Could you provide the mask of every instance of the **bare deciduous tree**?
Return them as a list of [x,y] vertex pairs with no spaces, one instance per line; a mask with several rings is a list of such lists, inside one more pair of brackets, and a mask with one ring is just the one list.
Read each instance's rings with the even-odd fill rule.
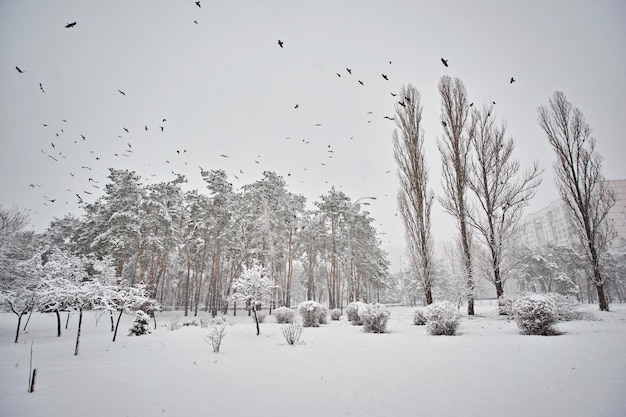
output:
[[615,203],[615,196],[611,187],[604,179],[602,172],[602,159],[595,149],[596,141],[591,135],[591,130],[581,111],[573,107],[562,92],[556,91],[549,100],[549,104],[538,108],[538,121],[555,153],[557,158],[554,164],[555,181],[561,197],[569,212],[569,219],[579,239],[589,266],[589,279],[596,288],[600,310],[609,312],[609,306],[604,291],[605,278],[601,272],[602,259],[608,248],[609,230],[607,219],[608,212]]
[[467,98],[465,87],[460,79],[443,76],[439,83],[439,89],[442,105],[441,121],[443,126],[444,134],[438,145],[442,160],[443,189],[445,194],[440,198],[440,202],[446,211],[455,218],[459,232],[460,251],[467,285],[467,309],[468,315],[474,315],[474,296],[475,280],[472,268],[471,232],[467,217],[467,201],[469,161],[471,145],[467,130],[467,121],[470,107]]
[[421,127],[422,115],[422,108],[420,95],[416,88],[409,84],[401,89],[400,96],[404,98],[403,105],[397,104],[395,110],[396,115],[395,119],[400,132],[394,130],[393,134],[394,156],[398,166],[398,174],[400,182],[400,189],[398,193],[398,204],[404,225],[410,259],[415,273],[421,284],[427,304],[431,304],[433,300],[432,292],[433,276],[433,246],[431,230],[431,212],[434,195],[432,191],[428,189],[428,171],[425,160],[424,147],[424,134]]
[[468,219],[485,243],[485,259],[488,265],[486,276],[494,284],[498,298],[502,297],[507,276],[505,272],[506,258],[513,248],[513,239],[519,225],[523,210],[535,194],[540,183],[542,170],[536,162],[523,176],[520,172],[520,164],[512,155],[515,146],[512,138],[506,138],[506,124],[497,125],[491,105],[480,110],[474,110],[472,114],[469,135],[473,150],[468,177],[468,184],[476,198],[474,203],[468,209]]

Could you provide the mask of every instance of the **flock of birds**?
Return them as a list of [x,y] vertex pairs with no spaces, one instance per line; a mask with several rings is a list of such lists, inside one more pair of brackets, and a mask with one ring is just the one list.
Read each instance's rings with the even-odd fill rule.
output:
[[[74,197],[76,202],[83,205],[87,198],[100,190],[102,186],[96,175],[90,175],[93,170],[92,163],[101,160],[101,156],[90,150],[91,160],[85,160],[80,167],[80,177],[87,180],[80,189],[74,189],[67,188],[65,191]],[[113,152],[113,157],[128,158],[134,153],[131,131],[141,130],[145,133],[149,132],[165,133],[167,124],[167,118],[162,117],[149,123],[142,123],[137,127],[120,126],[118,138],[125,142],[126,146]],[[55,129],[53,138],[48,149],[42,148],[41,153],[50,160],[56,163],[61,163],[67,156],[63,148],[69,144],[64,139],[68,125],[67,119],[63,119],[53,127],[50,123],[42,123],[42,127]],[[335,73],[338,78],[354,77],[359,86],[366,86],[365,81],[353,75],[353,69],[346,65],[345,70]],[[320,162],[321,166],[326,166],[336,153],[332,145],[328,143],[325,150],[326,160]],[[71,141],[75,145],[88,144],[90,138],[84,133],[79,133]],[[54,204],[61,196],[49,196],[42,193],[43,205]],[[405,107],[406,97],[398,97],[398,92],[392,91],[390,93],[401,107]],[[390,75],[385,71],[379,74],[384,83],[390,81]],[[280,49],[284,49],[289,46],[284,40],[278,39],[277,44]],[[43,183],[30,183],[29,187],[36,190],[42,188]],[[177,157],[188,153],[188,149],[175,149]],[[71,29],[77,27],[77,21],[65,24],[64,28]],[[372,123],[373,112],[369,110],[366,114],[367,123]],[[441,57],[441,63],[445,68],[449,67],[449,60]],[[381,118],[391,122],[395,121],[394,116],[386,115]],[[27,71],[18,66],[14,67],[19,74],[26,74]],[[41,92],[46,95],[46,90],[40,81],[38,85]],[[121,89],[116,89],[119,95],[126,97],[127,93]],[[67,172],[69,176],[74,177],[79,173],[75,170]],[[306,145],[311,143],[309,139],[301,138],[301,142]],[[301,108],[300,103],[295,103],[292,108],[296,110]],[[254,164],[260,164],[261,154],[254,160]],[[195,1],[195,6],[202,8],[201,1]],[[313,127],[322,127],[323,123],[313,123]],[[221,158],[228,159],[229,155],[220,153]],[[515,83],[515,79],[511,76],[509,83]],[[385,174],[390,174],[392,170],[384,170]],[[239,169],[237,174],[244,174],[243,170]],[[239,179],[239,175],[233,174],[234,179]],[[199,170],[204,171],[203,166],[198,166]],[[58,146],[59,142],[63,142],[63,146]],[[170,164],[170,160],[165,160],[166,164]],[[292,173],[287,173],[287,177],[291,177]],[[194,24],[198,24],[198,20],[194,20]],[[289,136],[284,140],[292,140]],[[301,167],[306,171],[308,167]],[[156,172],[150,176],[157,176]],[[387,62],[392,66],[392,61]],[[350,140],[355,138],[350,136]],[[65,202],[69,204],[69,200]]]

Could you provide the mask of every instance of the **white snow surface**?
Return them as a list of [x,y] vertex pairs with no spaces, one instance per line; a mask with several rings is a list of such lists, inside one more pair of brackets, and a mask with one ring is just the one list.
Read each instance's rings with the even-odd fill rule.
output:
[[[458,336],[430,336],[424,326],[412,326],[414,308],[392,307],[387,334],[367,334],[342,318],[317,328],[304,328],[300,344],[291,347],[284,340],[279,326],[270,315],[261,326],[261,336],[256,336],[254,323],[244,310],[226,318],[227,332],[218,355],[204,339],[210,329],[190,326],[170,331],[171,312],[157,313],[157,329],[145,336],[126,336],[134,315],[123,315],[117,341],[112,343],[108,317],[103,317],[96,328],[94,312],[87,312],[83,321],[80,356],[73,356],[78,316],[71,317],[70,328],[57,339],[55,315],[34,313],[26,333],[21,334],[19,344],[12,344],[17,320],[14,314],[0,313],[0,416],[93,417],[118,417],[215,415],[268,417],[295,416],[434,416],[581,417],[626,416],[626,305],[612,305],[612,312],[599,312],[595,306],[584,306],[602,320],[559,323],[563,336],[521,336],[514,321],[497,316],[495,306],[481,305],[475,318],[463,317]],[[35,392],[27,393],[31,340],[33,345],[33,367],[38,369]]]

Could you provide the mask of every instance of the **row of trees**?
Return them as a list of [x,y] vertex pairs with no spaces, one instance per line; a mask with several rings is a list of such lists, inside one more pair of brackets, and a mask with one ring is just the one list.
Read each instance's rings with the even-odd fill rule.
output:
[[[517,263],[514,254],[517,249],[514,240],[518,231],[523,210],[534,196],[541,181],[542,169],[535,163],[525,172],[513,156],[514,140],[506,135],[506,124],[496,120],[492,105],[477,108],[469,100],[462,80],[443,76],[439,83],[443,134],[438,143],[442,164],[442,179],[443,193],[438,198],[443,207],[456,220],[460,261],[465,279],[465,293],[468,315],[474,315],[474,298],[477,274],[494,284],[497,297],[503,297],[506,280],[513,276],[511,272]],[[590,283],[595,287],[600,310],[609,310],[604,290],[606,278],[605,274],[609,232],[606,217],[615,200],[601,173],[601,159],[595,149],[595,141],[581,112],[570,104],[561,92],[555,92],[547,106],[539,107],[539,122],[557,156],[554,165],[557,188],[568,209],[572,225],[579,238],[580,247],[586,255],[585,269]],[[434,267],[430,218],[434,195],[428,184],[428,170],[425,160],[421,98],[416,88],[409,84],[401,89],[401,100],[395,107],[397,130],[393,132],[394,155],[399,167],[400,188],[398,202],[405,228],[410,261],[427,303],[432,303]]]
[[[235,192],[223,170],[201,171],[208,190],[206,194],[196,190],[184,191],[185,178],[179,175],[170,182],[146,185],[134,171],[111,169],[103,195],[93,203],[84,205],[85,214],[79,218],[71,215],[53,221],[47,231],[41,236],[31,235],[33,240],[28,245],[40,248],[12,260],[25,261],[53,247],[77,256],[83,256],[99,260],[110,258],[114,266],[115,276],[132,286],[136,284],[145,285],[149,296],[166,305],[184,305],[185,315],[203,308],[215,315],[227,310],[234,280],[245,270],[257,264],[264,268],[274,281],[270,306],[291,306],[294,293],[298,298],[325,301],[334,309],[354,300],[367,300],[387,284],[388,262],[368,212],[363,210],[359,200],[353,202],[342,192],[332,189],[315,203],[313,209],[307,209],[305,198],[288,190],[283,178],[272,172],[265,172],[260,180],[244,186],[241,191]],[[17,270],[3,275],[2,288],[7,287],[9,278],[25,274]],[[11,233],[14,248],[20,247],[17,241],[26,223]]]

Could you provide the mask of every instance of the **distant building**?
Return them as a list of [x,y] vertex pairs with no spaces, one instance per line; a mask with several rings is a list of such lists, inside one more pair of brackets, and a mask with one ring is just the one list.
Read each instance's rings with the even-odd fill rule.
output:
[[[572,248],[577,244],[578,240],[568,221],[568,212],[561,199],[554,201],[544,208],[525,217],[522,222],[519,239],[520,244],[531,247],[536,247],[550,244]],[[612,186],[615,193],[616,203],[609,212],[608,219],[611,229],[611,246],[626,246],[626,180],[608,180],[607,182]]]

